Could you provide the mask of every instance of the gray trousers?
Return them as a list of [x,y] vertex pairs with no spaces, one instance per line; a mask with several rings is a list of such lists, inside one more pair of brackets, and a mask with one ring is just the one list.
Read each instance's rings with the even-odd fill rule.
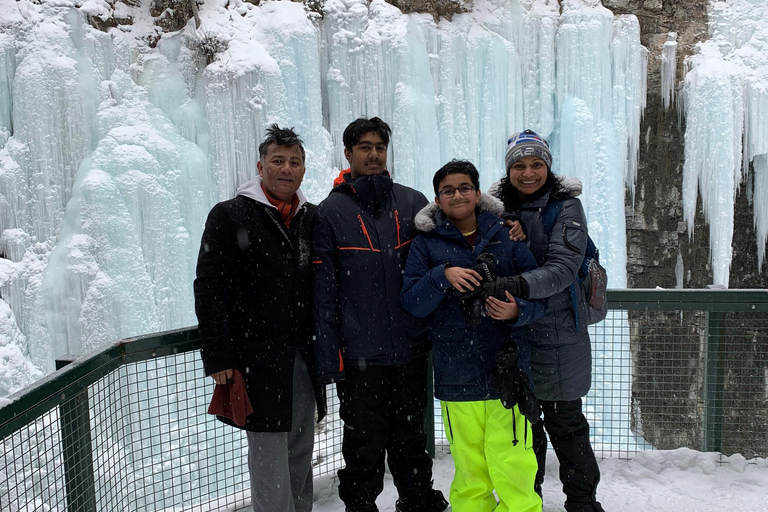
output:
[[311,511],[313,506],[313,475],[311,466],[314,440],[315,401],[312,385],[307,368],[298,352],[295,357],[293,381],[293,397],[292,430],[288,432],[247,432],[249,448],[248,457],[253,512],[304,512]]

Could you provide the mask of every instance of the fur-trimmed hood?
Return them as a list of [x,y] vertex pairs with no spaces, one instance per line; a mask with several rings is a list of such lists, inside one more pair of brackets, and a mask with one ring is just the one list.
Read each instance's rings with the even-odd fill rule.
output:
[[[581,181],[575,177],[554,175],[555,180],[554,181],[555,185],[550,193],[550,198],[554,200],[560,200],[572,198],[575,198],[581,195],[583,188]],[[500,189],[503,180],[497,180],[489,189],[488,194],[494,197],[500,197]]]
[[[418,230],[422,232],[429,232],[435,229],[437,225],[436,217],[438,213],[442,216],[442,212],[436,202],[431,202],[424,207],[415,217],[415,225]],[[501,200],[489,194],[481,193],[476,206],[482,211],[487,211],[495,215],[500,216],[504,211],[504,207]]]

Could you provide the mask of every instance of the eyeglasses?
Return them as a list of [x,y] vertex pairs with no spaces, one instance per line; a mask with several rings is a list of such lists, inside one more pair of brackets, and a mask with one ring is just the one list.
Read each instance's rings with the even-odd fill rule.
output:
[[458,188],[448,187],[438,192],[438,196],[452,198],[457,190],[461,195],[465,196],[469,196],[475,190],[475,186],[466,185]]

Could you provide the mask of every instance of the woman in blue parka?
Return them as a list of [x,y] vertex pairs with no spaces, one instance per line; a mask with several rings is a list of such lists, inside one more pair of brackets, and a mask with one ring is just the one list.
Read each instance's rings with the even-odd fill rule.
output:
[[[537,492],[541,493],[545,467],[547,444],[545,428],[560,463],[560,477],[566,497],[565,508],[567,512],[604,512],[596,497],[596,489],[601,475],[589,439],[589,425],[582,411],[582,399],[591,387],[591,348],[587,325],[587,305],[581,286],[570,287],[578,278],[578,271],[585,256],[588,234],[584,210],[577,196],[581,194],[581,184],[575,179],[556,176],[551,172],[552,158],[547,142],[531,130],[513,135],[509,140],[505,160],[507,175],[488,192],[502,200],[506,211],[518,215],[526,230],[527,241],[539,266],[516,277],[517,296],[529,299],[549,299],[545,317],[527,327],[527,337],[531,351],[531,365],[536,395],[542,408],[544,421],[534,425],[533,432],[539,467],[537,478]],[[553,225],[548,233],[543,222],[543,214],[548,204],[557,201],[562,203]]]

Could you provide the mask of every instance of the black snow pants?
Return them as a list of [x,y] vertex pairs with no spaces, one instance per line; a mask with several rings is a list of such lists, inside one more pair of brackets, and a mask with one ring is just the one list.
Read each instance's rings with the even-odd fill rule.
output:
[[432,500],[432,461],[426,450],[427,438],[424,429],[424,420],[427,409],[427,356],[421,356],[401,366],[345,367],[345,379],[337,382],[337,391],[340,402],[340,416],[344,423],[342,449],[345,465],[339,472],[339,495],[348,510],[354,512],[376,511],[375,498],[382,492],[386,451],[388,465],[400,498],[409,502],[416,503]]
[[569,512],[603,512],[603,508],[596,499],[596,491],[600,478],[599,468],[589,438],[589,425],[582,411],[582,399],[570,401],[539,401],[543,414],[543,420],[532,426],[533,444],[538,463],[538,470],[535,482],[535,491],[541,495],[546,463],[547,441],[546,431],[560,464],[559,476],[566,496],[565,509]]

